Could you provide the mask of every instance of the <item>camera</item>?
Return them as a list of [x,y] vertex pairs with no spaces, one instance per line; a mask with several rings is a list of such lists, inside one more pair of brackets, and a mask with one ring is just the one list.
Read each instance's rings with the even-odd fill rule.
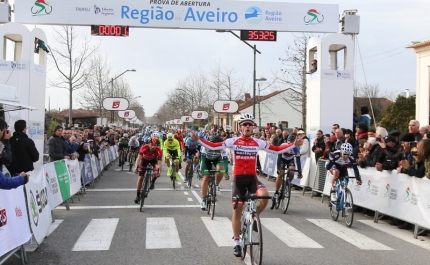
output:
[[417,151],[411,151],[411,155],[413,156],[417,156],[417,154],[418,156]]
[[409,146],[412,147],[417,147],[417,142],[409,142]]
[[378,142],[382,142],[382,138],[376,138],[377,143]]

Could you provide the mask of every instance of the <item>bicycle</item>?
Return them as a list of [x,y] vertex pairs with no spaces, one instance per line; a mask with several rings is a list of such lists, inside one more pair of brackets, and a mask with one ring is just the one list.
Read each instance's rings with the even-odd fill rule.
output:
[[123,171],[124,167],[125,161],[127,161],[127,154],[128,148],[122,148],[121,153],[121,157],[120,155],[119,160],[121,167],[121,171]]
[[129,172],[133,171],[132,170],[132,167],[135,163],[137,157],[138,151],[139,150],[134,150],[136,151],[132,151],[130,155],[129,162],[128,160],[129,164]]
[[[194,175],[195,171],[197,174],[198,178],[200,177],[199,174],[199,163],[195,164],[194,163],[195,154],[190,157],[191,162],[191,166],[190,164],[187,174],[186,172],[187,180],[187,185],[190,189],[192,186],[192,179]],[[184,160],[186,160],[185,158]]]
[[239,199],[245,200],[243,204],[243,210],[241,218],[241,225],[240,236],[239,234],[242,250],[242,260],[244,260],[246,255],[247,248],[249,245],[251,260],[251,264],[256,265],[262,265],[263,249],[263,243],[262,228],[259,216],[257,212],[257,200],[262,199],[272,199],[272,196],[257,196],[254,194],[249,194],[247,189],[245,196],[237,196],[232,198],[235,200],[234,209],[236,210],[238,205]]
[[150,183],[152,183],[154,176],[153,166],[150,164],[149,163],[145,169],[147,169],[146,170],[140,193],[140,211],[141,213],[143,208],[145,197],[146,199],[150,191],[149,186],[150,188]]
[[215,179],[215,174],[219,172],[223,173],[223,170],[219,171],[220,170],[209,170],[209,175],[208,192],[206,196],[206,205],[207,213],[210,214],[211,214],[211,220],[213,220],[215,212],[215,207],[217,199],[216,198],[216,192],[215,183],[216,183]]
[[354,212],[353,209],[354,205],[353,204],[353,199],[351,191],[347,188],[349,178],[356,178],[354,177],[346,177],[341,181],[337,177],[335,192],[337,196],[337,200],[338,201],[334,202],[330,200],[329,203],[330,213],[333,220],[337,222],[339,215],[340,210],[344,219],[345,224],[349,227],[351,227],[353,223]]
[[284,174],[282,183],[278,199],[278,203],[276,203],[274,196],[272,200],[272,205],[270,208],[272,211],[274,208],[278,209],[280,205],[283,213],[284,214],[287,212],[290,201],[291,195],[291,183],[289,179],[290,172],[295,172],[302,173],[298,171],[300,170],[295,170],[287,168]]
[[171,181],[172,181],[173,189],[175,189],[176,175],[177,171],[176,170],[176,166],[174,160],[178,159],[177,158],[173,159],[173,157],[171,154],[169,158],[170,160],[170,165],[172,169],[170,177]]

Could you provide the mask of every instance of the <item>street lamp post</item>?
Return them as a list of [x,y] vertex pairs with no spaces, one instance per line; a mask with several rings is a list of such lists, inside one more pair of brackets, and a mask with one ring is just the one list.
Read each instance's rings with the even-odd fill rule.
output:
[[[258,83],[258,94],[259,98],[258,107],[259,125],[259,128],[261,128],[261,105],[260,107],[261,100],[260,96],[261,88],[260,90],[261,83]],[[263,77],[260,77],[262,78],[256,79],[254,80],[257,81],[262,82],[267,81],[267,79]]]
[[252,45],[247,42],[248,41],[242,40],[241,40],[240,36],[230,30],[217,30],[215,31],[220,33],[229,32],[246,44],[248,46],[253,49],[254,53],[253,72],[253,117],[255,117],[255,113],[256,97],[256,55],[257,53],[261,54],[261,53],[258,49],[257,51],[256,45]]
[[[110,79],[112,80],[107,83],[111,83],[112,93],[112,98],[113,96],[114,82],[112,82],[127,72],[136,72],[136,70],[134,69],[130,69],[128,70],[127,70],[122,73],[114,78],[112,78]],[[111,123],[113,123],[114,119],[114,112],[112,109],[111,114]]]

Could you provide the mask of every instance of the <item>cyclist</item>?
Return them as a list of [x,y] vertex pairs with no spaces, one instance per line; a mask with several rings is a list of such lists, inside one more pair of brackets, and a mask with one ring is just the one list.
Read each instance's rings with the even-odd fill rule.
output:
[[[130,161],[130,156],[135,154],[138,150],[139,151],[140,144],[136,137],[137,136],[133,136],[130,139],[129,143],[128,141],[128,148],[127,161]],[[129,166],[131,165],[129,162]]]
[[[302,138],[298,137],[294,143],[281,146],[273,146],[263,140],[252,138],[253,127],[255,126],[254,117],[247,113],[242,113],[238,121],[240,126],[241,136],[237,138],[229,138],[222,142],[214,143],[201,139],[199,141],[205,148],[213,150],[221,150],[229,147],[233,153],[235,162],[233,168],[233,172],[232,197],[244,196],[246,188],[252,194],[256,193],[257,196],[268,196],[268,192],[266,188],[256,177],[256,158],[257,154],[260,149],[273,153],[283,153],[293,148],[302,144]],[[234,250],[234,255],[239,258],[242,254],[242,250],[240,245],[239,236],[241,225],[240,220],[243,207],[243,201],[239,201],[239,204],[236,210],[233,209],[232,223],[233,237],[235,245]],[[257,213],[261,214],[269,201],[267,200],[259,200],[257,206]],[[198,139],[194,133],[193,140]]]
[[329,161],[327,165],[326,164],[326,169],[330,171],[333,176],[331,181],[332,187],[330,193],[331,201],[336,202],[337,198],[335,188],[335,182],[338,177],[342,181],[344,177],[348,176],[347,166],[352,166],[358,185],[361,185],[362,183],[361,179],[355,158],[352,156],[353,150],[353,146],[349,143],[343,143],[340,148],[341,149],[329,154]]
[[176,171],[176,181],[179,181],[180,179],[178,172],[179,172],[179,162],[181,155],[180,145],[178,141],[174,138],[172,133],[168,133],[167,135],[166,142],[164,142],[163,148],[163,152],[165,157],[165,161],[167,166],[167,176],[171,176],[172,172],[170,162],[170,156],[172,156],[172,159],[175,165],[174,164]]
[[137,184],[136,186],[137,190],[137,195],[134,201],[138,205],[140,197],[140,193],[142,186],[143,178],[145,174],[147,165],[150,164],[154,167],[154,177],[150,185],[150,190],[154,189],[154,184],[156,179],[160,176],[159,171],[161,164],[162,160],[162,152],[159,146],[159,142],[158,138],[151,138],[150,142],[146,145],[144,145],[140,148],[138,157],[136,161],[134,173],[136,174],[139,173]]
[[179,129],[178,129],[174,136],[174,138],[178,140],[180,144],[182,152],[183,150],[184,152],[184,138],[182,134],[182,131]]
[[[223,158],[221,152],[225,150],[206,150],[206,148],[202,146],[200,151],[201,155],[200,168],[203,173],[202,179],[201,190],[202,199],[201,204],[201,209],[204,210],[206,209],[206,198],[208,189],[209,181],[209,170],[211,170],[214,165],[218,171],[224,171],[224,163],[222,159]],[[223,176],[223,172],[217,172],[215,176],[216,177],[215,182],[215,187],[217,195],[220,195],[219,184]],[[210,142],[215,143],[223,142],[222,141],[221,137],[215,134],[210,137]]]
[[[123,165],[122,164],[121,161],[121,160],[123,149],[127,149],[128,148],[129,136],[127,133],[124,133],[120,139],[118,141],[118,151],[120,159],[119,160],[119,166]],[[126,162],[124,161],[122,161],[122,162]]]
[[189,168],[191,165],[191,157],[194,156],[194,158],[193,162],[195,165],[199,163],[198,155],[198,151],[199,143],[196,141],[190,140],[192,139],[188,136],[187,136],[184,141],[185,143],[185,147],[184,154],[185,158],[184,161],[186,161],[185,174],[185,181],[189,180],[188,179],[188,175],[187,175]]
[[[282,184],[283,178],[285,172],[285,168],[289,168],[291,170],[296,170],[295,163],[296,154],[300,152],[300,151],[299,147],[295,147],[286,152],[281,154],[280,161],[280,167],[278,168],[279,172],[275,185],[275,192],[274,197],[273,197],[277,205],[279,202],[279,188],[280,190]],[[289,179],[290,183],[293,180],[294,176],[294,171],[290,172],[289,173]],[[299,171],[301,170],[300,166],[300,162],[299,158],[297,159]],[[286,145],[288,145],[288,143],[282,143],[281,146]]]
[[166,133],[162,130],[162,126],[160,125],[158,125],[158,130],[154,133],[157,133],[160,143],[161,148],[163,148],[164,141],[166,140]]

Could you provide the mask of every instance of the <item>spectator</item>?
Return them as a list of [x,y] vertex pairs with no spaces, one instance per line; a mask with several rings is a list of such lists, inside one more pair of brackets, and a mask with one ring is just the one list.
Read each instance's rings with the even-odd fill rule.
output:
[[304,168],[305,164],[307,160],[310,156],[310,143],[308,138],[305,134],[305,132],[301,129],[297,132],[297,136],[304,136],[303,138],[303,142],[301,146],[299,146],[300,150],[300,162],[301,168]]
[[72,154],[77,151],[78,147],[79,149],[79,143],[78,145],[77,140],[75,136],[71,136],[68,140],[65,141],[67,146],[67,152],[68,154]]
[[308,74],[312,74],[316,72],[317,70],[317,59],[316,61],[315,59],[311,61],[311,67],[308,73]]
[[355,141],[355,136],[353,132],[351,131],[353,130],[347,129],[346,128],[344,136],[346,140],[350,139],[354,139]]
[[378,143],[381,149],[380,155],[379,156],[378,161],[375,166],[378,171],[387,170],[391,171],[392,170],[396,169],[398,164],[398,160],[396,159],[396,155],[398,152],[399,148],[396,148],[396,139],[392,136],[387,136],[379,141]]
[[0,157],[0,171],[2,171],[3,165],[8,166],[11,164],[12,160],[12,156],[10,142],[11,134],[10,130],[8,130],[9,126],[7,124],[4,119],[0,118],[0,141],[3,145],[2,152],[1,150]]
[[360,118],[358,118],[354,117],[354,126],[355,128],[357,124],[361,122],[365,123],[368,126],[366,127],[370,127],[370,122],[371,118],[369,114],[369,110],[367,106],[362,106],[360,110],[361,111],[361,115]]
[[61,136],[63,132],[63,127],[58,125],[54,129],[54,133],[50,138],[48,141],[49,151],[50,162],[59,160],[64,159],[70,159],[70,157],[68,153],[67,152],[67,146],[65,142],[62,138]]
[[357,125],[355,130],[356,130],[357,135],[356,140],[358,141],[362,139],[368,139],[368,131],[369,129],[366,123],[360,122]]
[[400,136],[400,139],[403,150],[401,154],[400,166],[397,169],[398,173],[402,173],[406,174],[410,176],[414,176],[418,178],[422,178],[425,174],[424,161],[418,161],[415,149],[413,154],[412,150],[416,145],[415,138],[414,134],[410,133],[405,133]]
[[336,150],[340,150],[341,145],[345,142],[345,140],[344,133],[342,129],[338,128],[337,130],[336,128],[335,134],[336,138],[335,147]]
[[339,124],[333,124],[332,129],[332,134],[334,135],[336,131],[336,130],[340,128]]
[[430,132],[426,132],[423,137],[423,139],[430,139]]
[[293,130],[293,131],[288,137],[288,142],[294,142],[296,138],[298,131],[299,131],[298,127],[294,127]]
[[312,151],[314,152],[316,162],[318,161],[323,154],[325,149],[325,144],[323,134],[324,133],[320,130],[318,130],[316,134],[316,138],[313,143]]
[[419,128],[419,132],[424,138],[425,133],[429,132],[428,128],[425,126],[423,126]]
[[409,123],[409,128],[408,126],[409,132],[409,133],[413,134],[415,138],[415,141],[418,142],[423,138],[423,135],[419,132],[419,128],[420,126],[419,121],[415,120],[411,120]]
[[368,138],[372,137],[376,137],[376,136],[375,133],[376,135],[376,130],[374,129],[369,129],[368,132]]
[[280,146],[283,142],[282,131],[280,129],[276,129],[275,132],[275,136],[274,136],[271,144],[276,146]]
[[20,175],[21,172],[28,172],[34,170],[33,163],[39,160],[39,153],[35,145],[34,141],[27,136],[27,125],[25,120],[17,120],[14,125],[15,132],[14,132],[10,142],[11,146],[12,156],[12,161],[11,165],[7,167],[12,176]]
[[[331,135],[329,134],[325,134],[324,137],[325,148],[322,156],[321,159],[329,159],[329,155],[331,146]],[[335,136],[333,134],[333,136],[335,140]]]
[[357,165],[358,163],[362,168],[371,167],[375,167],[375,166],[378,161],[380,153],[380,147],[378,143],[377,142],[375,137],[369,137],[366,144],[365,145],[364,152],[360,152],[358,155]]
[[[0,189],[8,190],[16,188],[27,183],[29,179],[29,174],[27,174],[24,172],[22,172],[19,176],[11,178],[5,177],[2,171],[0,171]],[[4,147],[4,146],[0,141],[0,148],[2,152]]]
[[426,177],[430,179],[430,139],[422,139],[418,144],[417,148],[417,152],[418,160],[420,161],[424,161],[425,175]]

